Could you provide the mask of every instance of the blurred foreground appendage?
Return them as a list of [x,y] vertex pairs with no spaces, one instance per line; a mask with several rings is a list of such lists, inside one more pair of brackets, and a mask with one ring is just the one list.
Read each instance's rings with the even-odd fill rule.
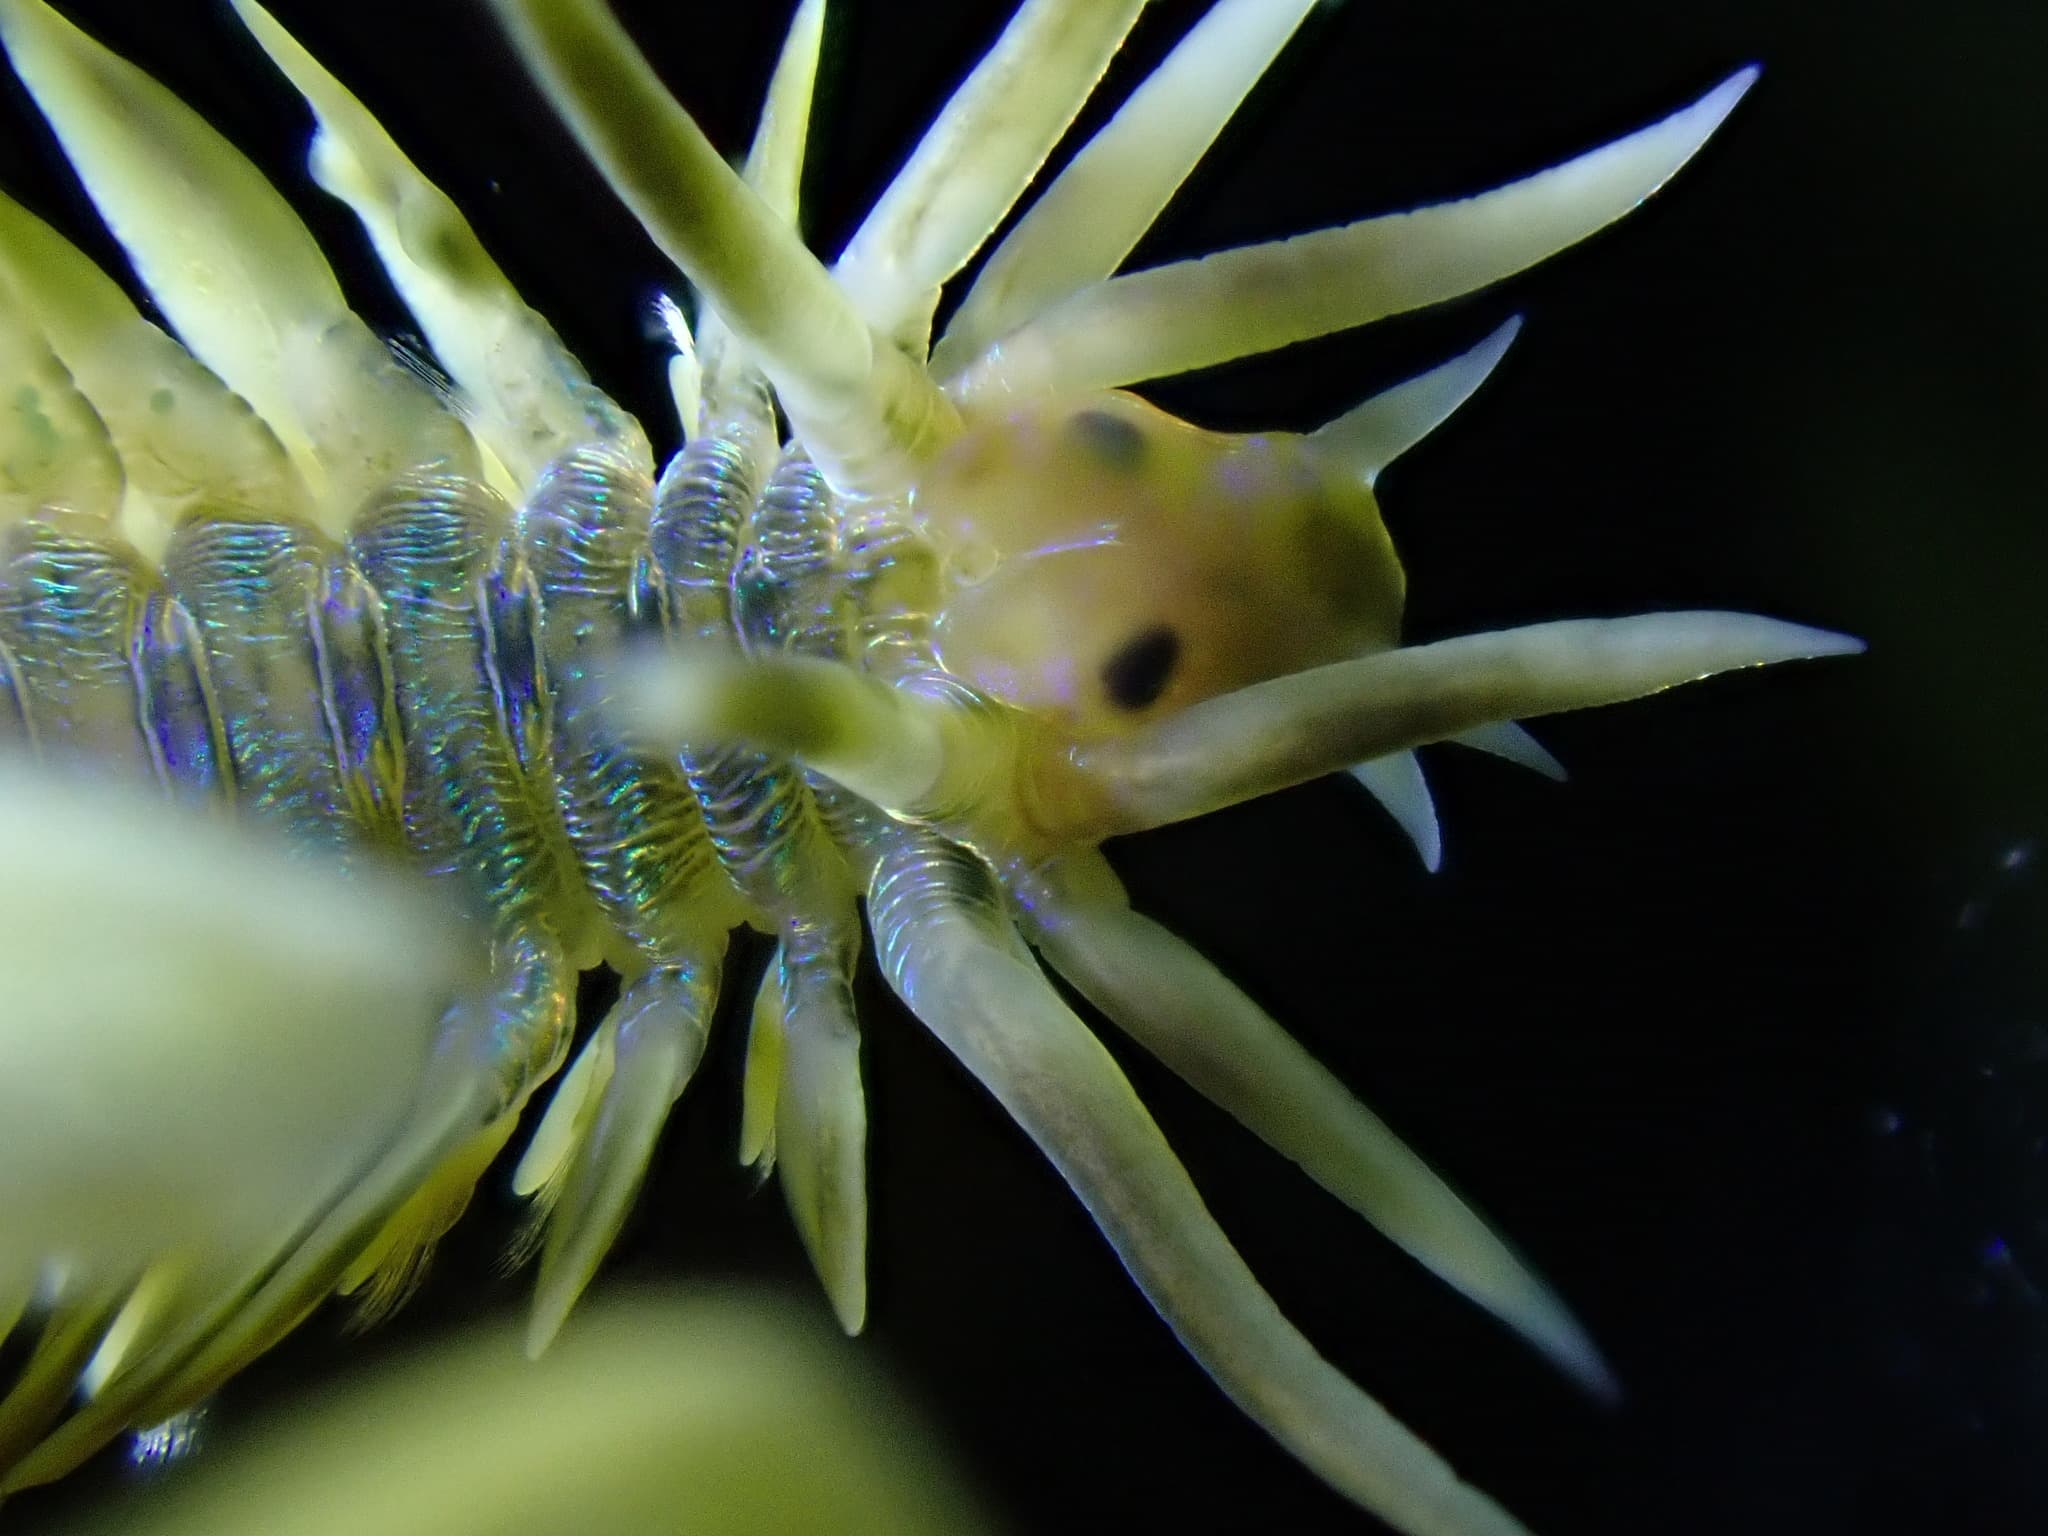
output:
[[267,1415],[240,1445],[213,1440],[209,1453],[140,1495],[111,1503],[60,1536],[567,1536],[651,1536],[688,1530],[694,1536],[967,1536],[996,1529],[934,1448],[928,1431],[874,1379],[858,1348],[833,1335],[814,1307],[737,1294],[665,1291],[588,1301],[544,1358],[528,1361],[518,1319],[412,1351],[377,1370]]

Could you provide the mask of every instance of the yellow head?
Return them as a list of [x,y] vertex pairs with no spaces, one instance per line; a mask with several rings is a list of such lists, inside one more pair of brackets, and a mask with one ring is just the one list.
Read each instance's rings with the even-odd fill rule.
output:
[[1201,700],[1304,668],[1389,647],[1397,642],[1405,580],[1367,482],[1308,438],[1283,432],[1233,436],[1196,428],[1126,393],[1026,406],[972,423],[920,480],[913,507],[944,554],[944,592],[936,639],[945,669],[996,698],[1056,721],[1080,741],[1114,734]]

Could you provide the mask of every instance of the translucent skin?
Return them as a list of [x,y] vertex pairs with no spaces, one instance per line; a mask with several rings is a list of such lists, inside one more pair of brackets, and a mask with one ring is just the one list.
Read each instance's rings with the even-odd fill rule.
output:
[[661,472],[641,426],[601,394],[374,118],[250,0],[235,9],[319,117],[315,175],[355,210],[458,390],[459,410],[396,364],[357,317],[291,208],[205,122],[34,0],[0,0],[0,37],[189,356],[52,231],[0,206],[0,277],[28,320],[5,342],[53,407],[0,416],[8,542],[0,566],[0,728],[64,764],[99,763],[284,826],[311,858],[400,845],[487,934],[489,979],[449,1002],[429,1073],[397,1129],[361,1151],[361,1177],[241,1267],[188,1285],[162,1264],[121,1289],[55,1294],[22,1390],[0,1397],[0,1492],[60,1475],[113,1435],[199,1401],[338,1289],[394,1302],[570,1049],[576,971],[609,962],[624,987],[556,1088],[511,1181],[531,1201],[540,1275],[528,1347],[544,1348],[600,1265],[706,1040],[733,925],[750,923],[779,945],[751,1012],[742,1156],[773,1169],[841,1324],[865,1320],[865,1109],[851,978],[866,926],[888,983],[1048,1155],[1156,1307],[1223,1389],[1319,1476],[1411,1536],[1511,1536],[1522,1528],[1313,1350],[1232,1249],[1122,1072],[1037,959],[1167,1064],[1597,1394],[1612,1390],[1603,1362],[1563,1305],[1462,1200],[1224,976],[1125,900],[1101,841],[1448,738],[1531,759],[1514,719],[1636,697],[1725,669],[1855,649],[1844,638],[1743,614],[1572,621],[1401,647],[1402,573],[1378,516],[1373,477],[1479,386],[1511,331],[1307,435],[1206,433],[1114,389],[1341,328],[1488,284],[1625,214],[1695,151],[1747,87],[1747,73],[1640,133],[1481,197],[1126,275],[1114,271],[1304,11],[1308,0],[1222,0],[1006,239],[955,338],[931,338],[936,295],[1006,216],[1103,72],[1142,0],[1033,0],[964,85],[830,270],[791,231],[823,6],[800,5],[751,155],[734,173],[594,0],[494,0],[514,45],[588,152],[699,292],[697,326],[671,319],[684,445]]
[[1079,401],[1027,405],[969,425],[922,477],[911,507],[946,555],[936,642],[940,664],[994,698],[1047,717],[1077,742],[1108,735],[1245,685],[1394,645],[1398,635],[1404,578],[1371,491],[1359,476],[1295,434],[1226,435],[1202,430],[1123,392]]

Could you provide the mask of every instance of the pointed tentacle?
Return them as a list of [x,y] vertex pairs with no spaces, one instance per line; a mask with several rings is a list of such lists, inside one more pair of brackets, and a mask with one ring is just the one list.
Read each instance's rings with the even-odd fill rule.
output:
[[1530,733],[1516,721],[1501,721],[1468,730],[1446,738],[1452,742],[1528,769],[1556,782],[1562,782],[1569,777],[1564,765]]
[[997,42],[964,81],[845,248],[833,271],[875,331],[922,358],[940,287],[971,258],[1016,202],[1093,90],[1147,0],[1026,0]]
[[1139,733],[1038,760],[1031,807],[1039,823],[1055,835],[1103,837],[1169,824],[1288,787],[1356,762],[1450,737],[1489,723],[1620,702],[1740,667],[1858,652],[1863,646],[1853,638],[1751,615],[1695,611],[1606,620],[1561,621],[1407,647],[1301,672],[1208,700]]
[[757,131],[742,172],[745,180],[792,229],[797,223],[800,190],[825,20],[825,0],[803,0],[794,15],[768,89]]
[[904,1002],[994,1096],[1073,1188],[1148,1299],[1223,1390],[1295,1455],[1337,1489],[1410,1536],[1522,1536],[1523,1527],[1485,1495],[1461,1482],[1439,1457],[1322,1357],[1284,1318],[1213,1220],[1181,1165],[1110,1055],[1065,1005],[1021,947],[987,867],[967,852],[906,828],[887,831],[868,905],[883,973]]
[[1693,105],[1653,126],[1571,161],[1480,196],[1114,277],[1079,292],[997,341],[948,384],[958,397],[1096,391],[1211,366],[1449,299],[1485,287],[1557,253],[1631,211],[1691,157],[1730,112],[1757,74],[1746,68]]
[[259,172],[200,117],[149,76],[104,48],[38,0],[0,0],[0,38],[107,222],[186,344],[267,420],[321,497],[323,520],[338,532],[368,492],[410,466],[433,462],[468,465],[475,451],[466,433],[350,311],[313,237]]
[[777,1154],[776,1123],[785,1049],[783,1003],[781,981],[782,950],[779,945],[760,981],[751,1013],[742,1087],[742,1115],[738,1149],[739,1162],[764,1178],[773,1170]]
[[0,269],[20,306],[35,322],[107,427],[126,478],[121,529],[146,555],[154,556],[171,526],[194,507],[288,520],[307,520],[312,512],[311,494],[270,427],[202,363],[140,314],[118,285],[77,248],[20,206],[0,196]]
[[1403,751],[1355,764],[1348,771],[1379,802],[1413,844],[1427,872],[1435,873],[1441,868],[1442,852],[1441,830],[1431,794],[1415,752]]
[[1059,974],[1154,1055],[1453,1287],[1514,1329],[1592,1394],[1610,1401],[1618,1390],[1597,1349],[1551,1288],[1438,1175],[1272,1019],[1192,947],[1130,907],[1120,884],[1101,856],[1087,853],[1033,873],[1019,889],[1036,946]]
[[860,1034],[850,986],[858,941],[857,918],[849,906],[845,929],[837,933],[796,928],[785,939],[778,967],[781,1074],[776,1090],[772,1143],[786,1203],[843,1330],[858,1334],[865,1322],[867,1208],[865,1174],[866,1112],[859,1063]]
[[1385,468],[1442,424],[1475,393],[1496,367],[1520,329],[1521,319],[1514,316],[1472,349],[1419,376],[1371,398],[1309,435],[1321,453],[1350,469],[1371,486]]
[[1316,0],[1218,0],[1159,67],[1135,89],[1108,124],[1091,138],[992,253],[932,354],[932,372],[943,379],[972,363],[992,342],[1083,287],[1110,278],[1145,233],[1310,11]]
[[516,1196],[536,1199],[543,1219],[552,1208],[572,1160],[586,1138],[615,1068],[616,1010],[611,1010],[593,1031],[567,1071],[559,1078],[542,1117],[513,1172],[509,1187]]
[[[769,85],[756,133],[742,171],[742,179],[791,231],[798,229],[799,199],[825,16],[824,0],[803,0],[794,16]],[[700,360],[699,405],[708,396],[713,412],[725,413],[736,390],[748,387],[736,378],[749,372],[727,326],[710,302],[700,304],[695,351]],[[694,413],[686,423],[686,431],[694,433],[701,425]]]
[[706,297],[772,382],[807,447],[840,490],[900,494],[932,451],[956,430],[956,417],[918,362],[878,340],[833,280],[773,209],[724,162],[599,0],[491,0],[517,51],[606,179],[658,245]]
[[560,1194],[551,1213],[527,1336],[528,1354],[538,1356],[553,1339],[610,1248],[643,1181],[659,1133],[702,1058],[722,970],[723,938],[687,957],[670,957],[626,988],[602,1026],[612,1033],[613,1069],[594,1102],[585,1133],[563,1172]]
[[254,0],[232,0],[238,17],[314,113],[318,127],[308,161],[318,185],[356,212],[384,268],[441,362],[460,388],[479,434],[511,474],[515,498],[551,459],[593,438],[638,434],[638,425],[594,386],[543,318],[524,303],[452,201],[419,171],[366,108]]

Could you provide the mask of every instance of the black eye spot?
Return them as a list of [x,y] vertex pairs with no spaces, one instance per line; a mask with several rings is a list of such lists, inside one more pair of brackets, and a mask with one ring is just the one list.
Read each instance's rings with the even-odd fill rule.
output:
[[1162,695],[1180,655],[1181,643],[1175,629],[1161,623],[1140,632],[1116,651],[1101,671],[1102,681],[1112,704],[1131,712],[1147,708]]
[[1090,409],[1077,412],[1066,422],[1067,429],[1081,446],[1105,466],[1124,473],[1133,472],[1143,464],[1147,449],[1144,433],[1134,424],[1122,417],[1101,409]]

